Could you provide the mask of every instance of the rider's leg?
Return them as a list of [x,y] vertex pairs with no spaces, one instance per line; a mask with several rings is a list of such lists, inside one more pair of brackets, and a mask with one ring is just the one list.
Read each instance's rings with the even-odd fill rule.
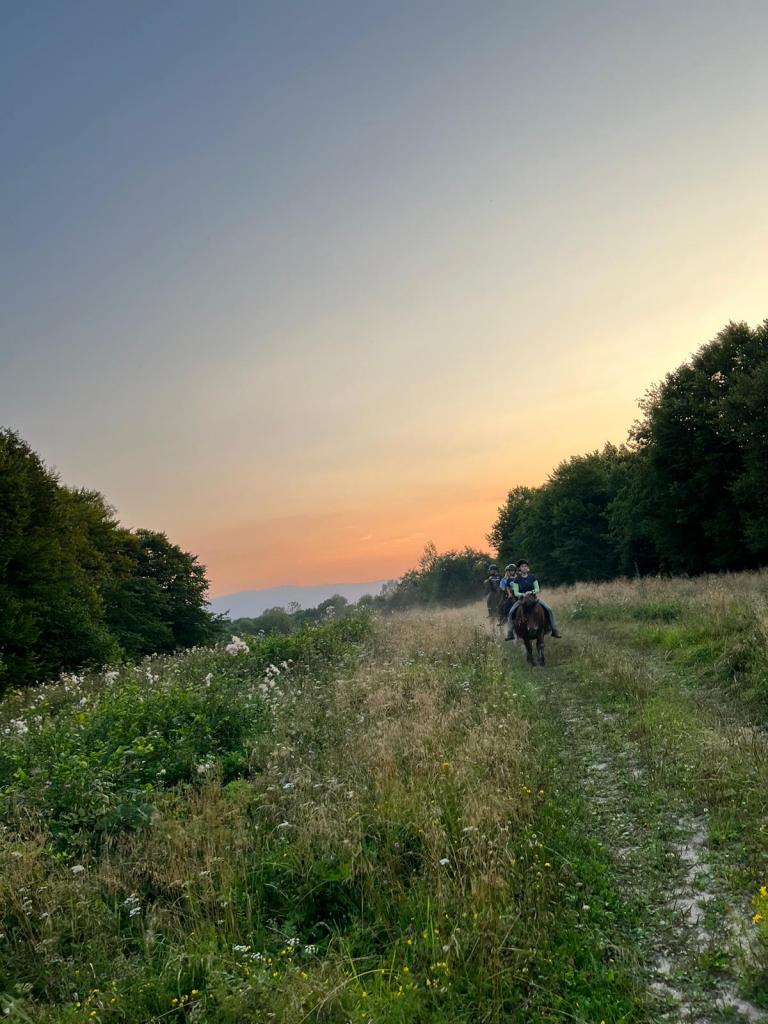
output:
[[550,623],[551,635],[556,638],[562,637],[557,626],[553,610],[546,602],[539,598],[539,603],[546,613]]
[[515,640],[516,636],[514,630],[514,619],[516,611],[520,603],[519,600],[514,602],[507,616],[506,623],[507,623],[505,640]]

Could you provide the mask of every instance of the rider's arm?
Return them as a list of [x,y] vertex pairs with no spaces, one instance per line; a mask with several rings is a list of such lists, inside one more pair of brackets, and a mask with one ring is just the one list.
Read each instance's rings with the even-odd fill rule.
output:
[[540,591],[540,589],[538,579],[535,579],[533,589],[533,593],[537,594],[538,595]]
[[513,579],[512,584],[512,589],[515,597],[518,599],[521,597],[517,581]]

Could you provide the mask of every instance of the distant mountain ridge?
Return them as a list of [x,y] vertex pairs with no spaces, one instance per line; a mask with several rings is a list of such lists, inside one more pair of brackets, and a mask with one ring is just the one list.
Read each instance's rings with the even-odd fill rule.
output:
[[365,594],[378,595],[386,580],[368,582],[310,585],[286,585],[258,590],[243,591],[215,598],[210,603],[210,609],[217,613],[226,614],[232,619],[258,616],[271,607],[285,607],[293,601],[298,602],[302,608],[313,608],[336,593],[346,597],[348,601],[355,602]]

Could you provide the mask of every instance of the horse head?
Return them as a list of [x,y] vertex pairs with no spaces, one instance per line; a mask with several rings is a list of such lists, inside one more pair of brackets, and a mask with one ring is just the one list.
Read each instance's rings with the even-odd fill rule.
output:
[[536,597],[534,593],[526,593],[522,597],[519,609],[518,625],[521,626],[527,635],[532,638],[536,636],[541,628],[541,610]]

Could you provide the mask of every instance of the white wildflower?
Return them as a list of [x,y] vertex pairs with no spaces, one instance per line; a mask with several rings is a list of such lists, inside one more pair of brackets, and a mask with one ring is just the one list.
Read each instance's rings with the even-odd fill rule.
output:
[[71,869],[71,873],[76,874],[81,874],[86,870],[82,864],[75,864]]
[[250,651],[248,644],[239,637],[233,636],[229,644],[226,645],[224,649],[226,653],[230,655],[246,654]]
[[446,866],[450,864],[449,858],[445,857],[440,859],[438,863],[442,866]]

